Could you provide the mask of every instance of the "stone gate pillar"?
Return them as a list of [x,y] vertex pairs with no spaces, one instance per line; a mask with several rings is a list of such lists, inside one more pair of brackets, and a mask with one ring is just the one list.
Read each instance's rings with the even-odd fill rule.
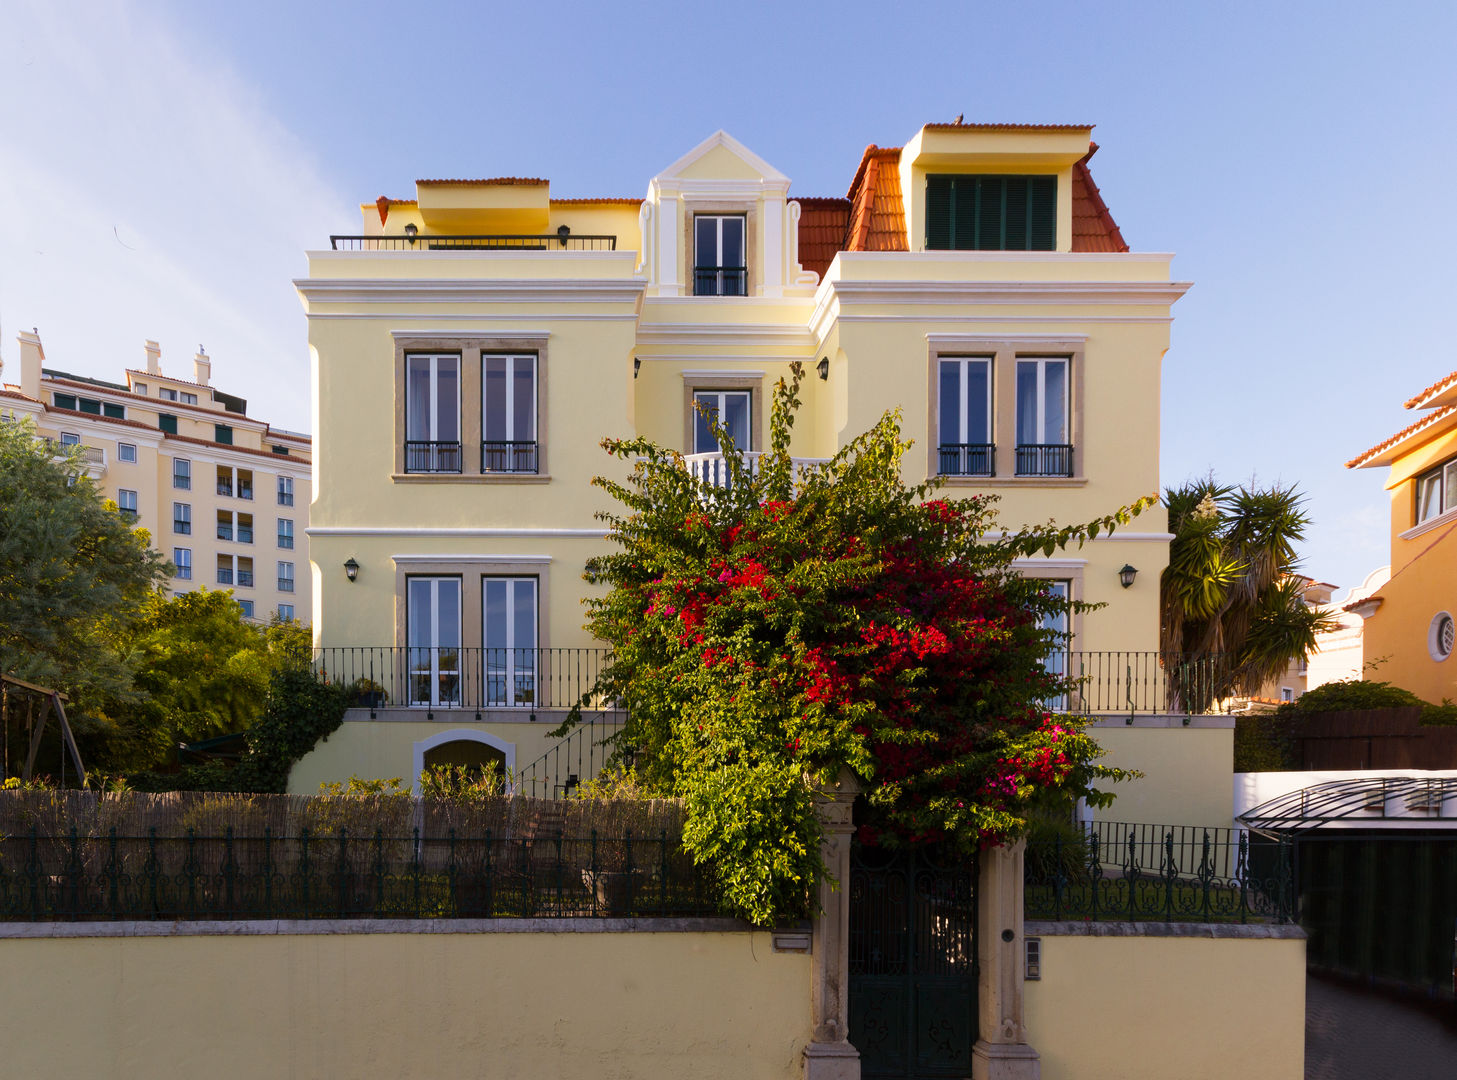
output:
[[1023,968],[1024,864],[1025,841],[1020,839],[1010,846],[986,848],[980,855],[977,938],[980,964],[978,987],[979,1037],[973,1051],[973,1080],[1040,1080],[1040,1057],[1028,1043],[1024,1020]]
[[811,1007],[812,1040],[804,1049],[804,1080],[861,1080],[859,1053],[848,1041],[848,946],[850,855],[853,802],[860,789],[857,779],[846,769],[836,784],[820,794],[818,811],[823,829],[821,851],[824,864],[838,887],[822,880],[816,898],[819,910],[813,919]]

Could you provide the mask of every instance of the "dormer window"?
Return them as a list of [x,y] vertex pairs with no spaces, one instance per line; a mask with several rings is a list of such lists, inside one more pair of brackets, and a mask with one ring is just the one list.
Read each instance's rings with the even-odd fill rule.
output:
[[971,175],[934,175],[927,177],[926,242],[927,250],[1056,250],[1057,183],[1056,176]]
[[747,294],[746,285],[745,231],[746,219],[744,215],[697,215],[694,219],[695,251],[694,294],[700,296],[743,296]]

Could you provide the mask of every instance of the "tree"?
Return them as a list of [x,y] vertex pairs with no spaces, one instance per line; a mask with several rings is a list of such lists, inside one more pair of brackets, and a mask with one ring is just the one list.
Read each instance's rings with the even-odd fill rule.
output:
[[793,382],[778,385],[771,424],[772,446],[755,471],[744,463],[724,429],[714,427],[729,470],[725,487],[711,487],[690,476],[679,454],[644,439],[605,441],[608,452],[637,463],[627,484],[597,479],[628,511],[604,515],[619,551],[589,561],[587,578],[611,591],[589,603],[589,627],[614,650],[597,690],[625,705],[629,716],[618,746],[631,749],[640,780],[651,790],[683,797],[686,806],[685,845],[717,874],[729,909],[762,924],[806,913],[810,889],[822,875],[815,793],[848,767],[868,782],[872,820],[862,839],[889,845],[938,843],[963,853],[1019,835],[1036,809],[1082,797],[1100,806],[1112,797],[1094,785],[1123,775],[1096,763],[1101,752],[1076,719],[1053,717],[1045,705],[1069,688],[1041,664],[1054,642],[1041,617],[1064,603],[1011,570],[1013,559],[1081,541],[1124,522],[1152,499],[1085,526],[1032,528],[1001,536],[989,496],[950,501],[933,498],[935,483],[907,488],[899,476],[903,441],[892,413],[825,464],[797,472],[787,452],[801,372],[795,364]]
[[37,438],[30,422],[0,422],[0,669],[32,682],[65,690],[83,708],[103,697],[129,694],[136,658],[128,647],[128,632],[142,606],[170,575],[166,559],[150,548],[150,533],[129,523],[86,476],[80,448],[58,448]]
[[1315,634],[1335,627],[1334,620],[1304,602],[1295,548],[1311,522],[1302,507],[1303,496],[1293,487],[1229,487],[1208,478],[1168,489],[1165,496],[1172,539],[1169,562],[1161,578],[1161,652],[1166,671],[1181,673],[1168,679],[1168,707],[1198,709],[1221,697],[1254,692],[1284,671],[1291,660],[1307,658],[1316,647]]

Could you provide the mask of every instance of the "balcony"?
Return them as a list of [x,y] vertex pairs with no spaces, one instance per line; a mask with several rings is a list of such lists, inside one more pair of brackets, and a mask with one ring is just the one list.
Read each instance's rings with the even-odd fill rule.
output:
[[745,267],[694,266],[694,296],[746,296],[746,282],[747,272]]
[[[730,487],[732,482],[730,469],[725,455],[719,452],[684,455],[685,465],[690,473],[701,482],[717,487]],[[762,452],[740,452],[739,457],[751,477],[758,475],[762,458],[766,455]],[[792,473],[796,479],[804,472],[829,460],[820,458],[791,458]]]
[[216,572],[217,584],[231,586],[234,582],[234,571],[230,568],[219,567]]
[[107,456],[104,448],[87,446],[76,443],[60,443],[48,438],[45,442],[51,447],[55,461],[63,461],[73,448],[77,447],[81,452],[81,460],[82,472],[93,480],[100,480],[107,470]]
[[254,584],[254,573],[250,570],[239,570],[237,573],[237,584],[241,587],[252,587]]
[[616,235],[586,234],[572,235],[564,225],[554,234],[535,235],[525,234],[469,234],[423,235],[416,233],[371,236],[355,235],[330,235],[331,249],[337,251],[410,251],[423,252],[443,250],[486,251],[616,251]]
[[[461,473],[462,445],[459,441],[451,442],[407,440],[405,444],[405,472],[410,473]],[[280,501],[284,498],[280,492]]]
[[940,444],[938,448],[938,474],[944,476],[973,476],[990,477],[995,475],[995,444]]
[[1045,477],[1073,477],[1073,446],[1069,444],[1018,444],[1015,448],[1015,475],[1020,476]]
[[519,474],[534,474],[538,472],[538,444],[533,441],[483,441],[481,445],[481,473],[486,474],[498,473]]

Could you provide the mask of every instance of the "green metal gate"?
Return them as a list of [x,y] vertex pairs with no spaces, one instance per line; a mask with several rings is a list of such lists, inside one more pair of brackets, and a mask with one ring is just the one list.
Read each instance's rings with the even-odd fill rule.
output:
[[849,1042],[859,1050],[864,1079],[932,1080],[970,1076],[977,1033],[976,861],[939,863],[923,853],[885,851],[854,846],[849,887]]

